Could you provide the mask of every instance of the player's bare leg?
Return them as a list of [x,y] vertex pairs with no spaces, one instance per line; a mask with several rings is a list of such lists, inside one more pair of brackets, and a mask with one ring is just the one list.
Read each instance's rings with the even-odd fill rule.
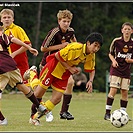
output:
[[[61,100],[62,96],[62,92],[59,92],[55,90],[54,89],[52,93],[52,97],[49,101],[48,99],[44,104],[42,101],[43,106],[47,107],[46,108],[46,112],[43,113],[46,114],[53,110],[53,109]],[[39,90],[39,89],[43,90],[42,89],[40,86],[36,89],[37,91],[35,92],[37,93],[35,93],[37,97],[43,97],[40,95],[44,94],[44,90],[43,92],[37,90]],[[33,116],[33,119],[38,119],[42,117],[38,112]]]
[[73,120],[74,119],[74,115],[73,117],[72,114],[69,112],[68,112],[70,101],[71,103],[72,94],[73,90],[74,82],[72,75],[71,75],[68,80],[67,88],[66,89],[64,94],[63,97],[62,107],[60,113],[60,118],[62,119]]

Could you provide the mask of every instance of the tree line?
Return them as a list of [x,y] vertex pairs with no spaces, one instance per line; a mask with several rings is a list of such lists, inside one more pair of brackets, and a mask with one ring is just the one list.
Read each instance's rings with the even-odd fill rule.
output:
[[[39,50],[39,54],[37,57],[33,57],[29,52],[27,53],[29,57],[29,63],[31,66],[34,65],[39,66],[39,64],[43,55],[43,54],[40,50],[41,45],[49,30],[50,30],[54,27],[57,26],[57,16],[56,16],[59,10],[63,10],[66,9],[70,10],[73,14],[73,19],[71,25],[75,30],[76,37],[78,41],[84,43],[86,38],[88,34],[95,31],[99,32],[103,35],[104,41],[104,43],[102,47],[98,53],[96,53],[96,74],[93,86],[94,88],[95,89],[101,92],[105,92],[106,73],[109,69],[111,63],[108,57],[108,53],[110,44],[112,40],[116,37],[122,36],[121,35],[121,26],[124,22],[128,21],[132,23],[133,23],[133,3],[131,2],[17,2],[13,3],[9,2],[8,3],[13,5],[13,6],[0,6],[0,10],[4,8],[10,8],[14,11],[15,15],[15,19],[14,23],[21,26],[23,28],[24,28],[30,39],[32,43],[33,47],[34,47]],[[88,76],[87,72],[85,74]],[[17,6],[15,6],[16,3]],[[83,67],[82,64],[81,67]]]

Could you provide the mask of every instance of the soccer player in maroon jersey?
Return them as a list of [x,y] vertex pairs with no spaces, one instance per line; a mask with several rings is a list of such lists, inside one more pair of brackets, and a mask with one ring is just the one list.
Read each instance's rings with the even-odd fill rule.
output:
[[[9,35],[7,36],[12,35],[16,38],[17,38],[23,42],[30,46],[32,46],[31,41],[30,42],[29,38],[23,28],[15,24],[14,23],[14,14],[13,10],[7,8],[3,8],[5,9],[2,9],[0,13],[1,21],[3,24],[4,30],[4,34]],[[26,51],[27,49],[26,48],[21,46],[14,43],[13,43],[9,46],[9,50],[10,54],[16,62],[17,64],[17,66],[20,70],[21,76],[22,74],[23,82],[28,86],[29,86],[28,81],[23,78],[23,75],[25,71],[29,69],[28,57]]]
[[111,64],[110,71],[110,91],[107,98],[106,105],[106,112],[104,118],[106,120],[110,120],[110,116],[113,103],[114,99],[115,96],[118,90],[119,89],[121,93],[120,105],[120,109],[123,109],[125,112],[127,107],[128,101],[128,94],[130,83],[131,66],[133,62],[133,40],[131,37],[131,36],[133,32],[133,26],[130,22],[126,22],[122,25],[121,32],[122,32],[122,36],[114,39],[111,44],[110,46],[109,57],[112,62]]
[[[44,66],[46,63],[46,59],[47,55],[51,54],[65,47],[68,43],[72,42],[76,42],[77,41],[75,35],[74,29],[70,27],[71,22],[73,17],[73,14],[68,10],[59,10],[58,15],[57,13],[58,23],[58,27],[53,28],[48,34],[44,40],[42,45],[41,47],[41,51],[44,52],[44,55],[42,59],[41,65]],[[71,75],[68,81],[67,87],[65,93],[64,91],[62,106],[60,113],[60,118],[62,119],[73,120],[74,118],[70,112],[68,112],[68,111],[72,96],[72,92],[74,84],[74,81],[72,76]]]
[[[17,65],[13,58],[9,55],[8,48],[9,46],[12,42],[17,44],[23,46],[36,56],[37,56],[38,52],[37,50],[28,45],[24,43],[18,39],[12,36],[8,36],[4,34],[4,29],[1,25],[0,28],[0,94],[4,90],[7,84],[9,84],[12,88],[16,87],[25,94],[25,95],[31,102],[35,104],[38,109],[38,113],[39,111],[40,115],[44,115],[44,113],[46,109],[43,105],[40,105],[40,104],[34,95],[33,91],[32,91],[23,83],[23,79],[22,79],[20,71],[17,67]],[[2,113],[0,109],[0,125],[7,125],[7,120]]]

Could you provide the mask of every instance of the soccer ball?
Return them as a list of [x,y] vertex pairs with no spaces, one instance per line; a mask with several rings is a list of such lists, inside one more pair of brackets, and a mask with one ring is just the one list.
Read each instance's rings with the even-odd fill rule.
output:
[[129,119],[128,115],[125,111],[121,109],[116,109],[118,110],[113,111],[110,117],[111,124],[114,126],[118,128],[122,127],[128,123]]

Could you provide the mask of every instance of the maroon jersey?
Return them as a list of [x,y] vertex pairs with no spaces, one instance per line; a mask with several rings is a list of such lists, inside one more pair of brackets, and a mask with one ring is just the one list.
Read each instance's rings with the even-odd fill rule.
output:
[[13,58],[9,55],[8,48],[9,44],[10,46],[11,38],[13,38],[8,36],[4,34],[1,36],[0,37],[0,74],[2,74],[13,70],[17,69],[17,65]]
[[[44,40],[42,44],[43,47],[47,47],[55,45],[61,44],[65,42],[71,42],[69,41],[75,37],[74,29],[69,27],[67,31],[64,33],[61,31],[60,27],[55,27],[57,28],[54,28],[50,31],[49,32],[45,39]],[[51,54],[57,51],[52,51],[50,52],[45,52],[42,59],[41,64],[44,66],[46,63],[46,57]]]
[[118,63],[119,66],[116,68],[115,68],[111,65],[110,71],[110,75],[114,75],[122,78],[129,78],[130,80],[131,67],[131,63],[128,63],[124,60],[127,58],[128,58],[132,59],[133,57],[133,40],[131,39],[127,42],[124,41],[123,37],[118,37],[120,38],[115,38],[111,44],[110,49],[110,54],[113,55]]

